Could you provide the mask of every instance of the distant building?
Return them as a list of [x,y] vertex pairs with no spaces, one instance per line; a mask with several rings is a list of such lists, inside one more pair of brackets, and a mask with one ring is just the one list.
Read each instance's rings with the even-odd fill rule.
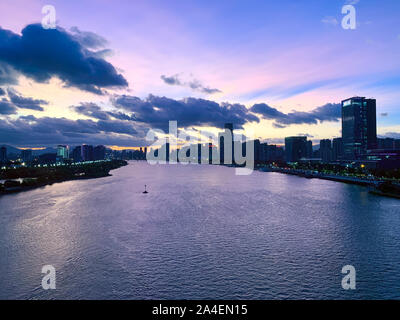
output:
[[395,149],[395,139],[391,138],[378,138],[378,144],[377,148],[380,149],[384,149],[391,150]]
[[320,155],[322,162],[329,163],[332,159],[332,144],[330,139],[322,139],[324,140],[320,140]]
[[307,142],[306,157],[308,158],[312,158],[313,152],[313,147],[312,142],[313,141],[309,140]]
[[213,143],[208,143],[208,163],[211,164],[212,164],[213,158],[213,150],[216,148],[211,144]]
[[166,157],[166,161],[169,162],[170,158],[170,144],[168,141],[166,144],[166,149],[165,153]]
[[342,138],[334,138],[332,144],[332,160],[334,161],[341,160],[343,157],[343,145]]
[[81,157],[82,151],[82,150],[81,146],[76,146],[72,151],[72,157],[74,162],[78,162],[82,161],[82,155]]
[[359,159],[362,154],[366,154],[368,150],[375,149],[377,145],[376,114],[376,99],[367,99],[364,97],[353,97],[342,101],[342,134],[344,153],[344,159],[348,160]]
[[81,146],[81,157],[82,161],[93,161],[93,146],[91,145],[85,145],[85,144]]
[[285,156],[286,162],[296,162],[307,155],[307,137],[303,136],[293,136],[291,137],[286,137],[285,140]]
[[266,147],[267,151],[266,152],[266,161],[272,162],[277,161],[283,161],[285,157],[285,154],[284,149],[276,145],[267,145]]
[[39,163],[52,163],[56,162],[57,156],[57,154],[55,153],[44,153],[46,154],[39,155]]
[[32,161],[33,157],[32,156],[32,150],[30,149],[25,149],[21,151],[21,157],[24,162],[28,162]]
[[259,161],[262,162],[266,162],[268,158],[268,143],[266,142],[264,143],[260,143],[259,148]]
[[[218,137],[219,145],[220,159],[220,163],[226,164],[230,164],[234,163],[234,141],[233,124],[231,123],[225,123],[224,128],[224,132],[220,133]],[[231,146],[232,151],[231,154],[231,162],[227,159],[225,159],[225,148],[229,148],[229,143]],[[225,140],[230,133],[231,138],[230,141],[225,141]]]
[[68,159],[69,157],[69,147],[66,145],[58,145],[57,148],[57,158],[60,160]]
[[101,145],[99,145],[95,147],[93,151],[94,160],[105,160],[106,150],[105,146]]
[[3,145],[0,149],[0,162],[3,163],[7,162],[8,158],[7,157],[7,148],[4,146]]
[[257,163],[261,161],[262,154],[261,153],[261,144],[259,139],[255,139],[257,140],[254,140],[254,162]]

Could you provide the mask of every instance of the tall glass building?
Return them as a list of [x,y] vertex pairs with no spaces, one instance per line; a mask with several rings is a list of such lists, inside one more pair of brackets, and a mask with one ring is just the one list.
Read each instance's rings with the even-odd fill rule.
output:
[[367,151],[368,150],[377,148],[376,110],[376,99],[367,99],[364,97],[353,97],[342,101],[342,138],[344,155],[344,159],[351,160],[360,159],[362,155],[366,155]]

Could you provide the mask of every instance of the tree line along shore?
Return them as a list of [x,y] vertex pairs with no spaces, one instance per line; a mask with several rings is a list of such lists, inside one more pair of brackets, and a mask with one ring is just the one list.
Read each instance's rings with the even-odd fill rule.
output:
[[74,163],[66,165],[58,166],[55,165],[12,168],[8,168],[0,170],[0,178],[3,182],[0,185],[0,194],[5,194],[18,192],[44,186],[59,182],[71,180],[96,178],[109,176],[111,170],[127,165],[127,161],[123,160],[105,160],[103,161],[99,161],[84,163]]

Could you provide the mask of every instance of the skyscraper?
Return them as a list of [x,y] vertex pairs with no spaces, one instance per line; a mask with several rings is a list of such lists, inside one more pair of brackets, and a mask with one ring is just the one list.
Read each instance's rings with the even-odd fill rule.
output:
[[366,154],[368,149],[375,149],[377,145],[376,114],[376,99],[367,99],[364,97],[353,97],[342,101],[342,136],[344,152],[344,159],[349,160],[359,159],[361,156]]
[[[230,164],[234,163],[234,147],[233,140],[234,142],[233,135],[233,124],[231,123],[225,123],[224,128],[224,132],[220,133],[219,136],[219,142],[220,162],[222,164]],[[229,148],[229,144],[231,144],[232,153],[231,154],[231,161],[228,160],[230,159],[225,159],[225,147]],[[231,138],[230,141],[226,141],[226,137],[230,134]],[[228,153],[228,148],[227,151]]]
[[322,139],[324,140],[320,140],[320,156],[322,160],[322,162],[329,163],[332,159],[332,151],[331,140],[329,139]]
[[310,140],[308,141],[307,142],[307,146],[306,157],[308,158],[312,158],[313,152],[313,148],[312,141]]
[[72,153],[72,157],[75,162],[80,162],[82,159],[82,153],[81,148],[82,150],[81,146],[77,146],[73,149]]
[[334,161],[341,160],[343,157],[343,145],[342,138],[334,138],[332,144],[332,160]]
[[93,146],[91,145],[87,145],[83,144],[81,148],[81,157],[82,161],[93,161]]
[[58,145],[57,148],[57,158],[61,160],[70,158],[69,157],[69,147],[65,145]]
[[105,158],[105,154],[106,150],[105,146],[101,145],[97,145],[99,146],[94,147],[93,154],[94,160],[104,160]]
[[299,160],[307,155],[307,137],[305,136],[294,136],[290,137],[286,137],[285,140],[285,154],[286,162],[295,162]]

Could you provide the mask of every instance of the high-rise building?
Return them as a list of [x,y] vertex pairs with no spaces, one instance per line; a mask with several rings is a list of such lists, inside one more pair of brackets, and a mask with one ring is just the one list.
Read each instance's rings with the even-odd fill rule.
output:
[[69,147],[66,145],[58,145],[57,148],[57,158],[61,159],[59,160],[68,159],[69,157]]
[[166,155],[165,153],[166,157],[166,161],[169,162],[170,158],[170,144],[168,141],[166,144]]
[[306,157],[308,158],[312,158],[313,152],[313,147],[312,142],[313,141],[309,140],[307,142]]
[[320,155],[322,162],[329,163],[332,159],[332,147],[331,140],[329,139],[322,139],[324,140],[320,140]]
[[7,148],[4,146],[3,145],[0,149],[0,161],[1,163],[5,163],[7,160]]
[[359,159],[361,155],[365,155],[369,149],[375,149],[377,145],[376,114],[376,99],[367,99],[364,97],[353,97],[342,101],[342,134],[344,153],[344,159],[348,160]]
[[32,150],[30,149],[23,149],[21,152],[21,157],[24,162],[28,162],[32,161]]
[[261,144],[259,139],[255,139],[257,140],[254,140],[254,162],[260,162],[261,160]]
[[334,161],[341,160],[343,157],[343,145],[342,138],[334,138],[332,144],[332,160]]
[[78,162],[82,161],[82,149],[81,151],[82,147],[80,146],[76,146],[72,151],[72,157],[74,161],[74,162]]
[[[234,162],[234,145],[233,140],[234,142],[233,129],[233,124],[231,123],[225,123],[224,128],[224,132],[219,134],[219,145],[220,159],[220,163],[227,164],[235,163]],[[225,147],[226,147],[230,146],[228,145],[231,144],[232,153],[231,154],[231,162],[227,159],[225,159]],[[229,133],[231,137],[230,141],[225,141],[226,137]]]
[[105,158],[106,149],[105,146],[101,145],[97,145],[99,146],[94,147],[93,154],[94,160],[104,160]]
[[286,162],[295,162],[299,160],[307,155],[307,137],[305,136],[294,136],[290,137],[286,137],[285,140],[285,154]]
[[262,143],[260,143],[259,157],[261,162],[266,162],[268,159],[268,143],[266,142]]
[[93,146],[91,145],[85,145],[85,144],[81,146],[81,157],[82,161],[93,161]]

